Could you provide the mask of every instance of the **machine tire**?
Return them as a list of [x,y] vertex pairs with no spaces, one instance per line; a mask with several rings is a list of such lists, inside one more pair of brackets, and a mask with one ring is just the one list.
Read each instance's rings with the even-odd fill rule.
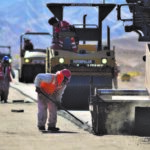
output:
[[45,65],[41,64],[37,64],[36,66],[35,64],[33,71],[34,69],[33,76],[33,80],[34,80],[37,74],[41,73],[45,73]]
[[[72,75],[71,80],[66,89],[63,95],[62,101],[62,105],[67,109],[78,110],[88,110],[89,108],[89,103],[88,99],[90,95],[90,84],[91,76],[88,75],[86,76]],[[98,88],[103,87],[112,88],[112,77],[107,77],[103,76],[103,77],[96,76],[94,77],[93,78],[93,90],[96,86]],[[70,100],[71,98],[71,102]]]
[[33,71],[32,68],[32,66],[24,65],[22,68],[22,77],[24,82],[29,83],[29,82],[33,82],[33,75],[29,73]]
[[[19,78],[19,82],[32,83],[34,80],[35,76],[39,73],[45,73],[45,66],[43,65],[38,65],[40,64],[36,65],[23,65],[22,68],[21,77]],[[30,73],[31,72],[33,73]]]

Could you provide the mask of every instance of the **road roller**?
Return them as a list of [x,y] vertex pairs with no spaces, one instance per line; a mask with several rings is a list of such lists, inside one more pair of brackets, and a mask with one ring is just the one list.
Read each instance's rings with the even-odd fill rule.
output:
[[45,39],[49,39],[48,42],[49,43],[50,43],[51,36],[50,33],[44,32],[26,32],[20,36],[20,59],[18,71],[19,76],[19,82],[29,83],[33,83],[35,76],[39,73],[45,73],[45,65],[46,49],[50,44],[47,44],[47,47],[44,45],[43,47],[43,43],[45,43],[45,41],[42,42],[42,38]]
[[[51,47],[47,48],[46,61],[46,72],[51,73],[56,73],[57,71],[65,68],[70,70],[72,74],[71,80],[66,89],[63,96],[62,100],[62,104],[65,108],[75,110],[89,110],[89,98],[91,90],[91,80],[92,82],[92,88],[96,87],[106,89],[112,89],[112,87],[117,88],[117,71],[115,55],[115,47],[111,48],[110,39],[110,29],[108,25],[106,29],[107,36],[106,45],[102,44],[102,23],[108,15],[114,8],[117,5],[113,4],[106,4],[90,3],[92,4],[84,3],[48,3],[47,7],[58,21],[62,21],[65,20],[64,15],[65,17],[64,10],[65,8],[72,7],[73,9],[80,8],[81,12],[85,7],[93,8],[97,9],[98,24],[92,24],[94,23],[88,24],[86,22],[86,14],[82,16],[83,22],[82,24],[71,24],[74,30],[60,31],[57,35],[59,39],[61,39],[62,43],[52,43]],[[53,29],[53,38],[55,38],[55,29]],[[59,48],[57,44],[63,44]],[[73,46],[76,46],[76,52]],[[77,45],[74,45],[73,41]]]

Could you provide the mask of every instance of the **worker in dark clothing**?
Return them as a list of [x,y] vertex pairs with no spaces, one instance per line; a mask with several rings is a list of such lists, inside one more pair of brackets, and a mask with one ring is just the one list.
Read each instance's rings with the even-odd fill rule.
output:
[[26,51],[31,51],[35,48],[34,47],[32,43],[29,39],[25,38],[24,41],[24,46],[21,52],[21,56],[24,57]]
[[29,39],[24,39],[24,50],[33,50],[34,48],[33,44],[32,43]]
[[13,78],[15,78],[15,74],[13,70],[12,69],[10,62],[9,63],[10,58],[8,56],[4,56],[0,65],[0,100],[3,101],[5,102],[3,103],[7,103],[8,96],[9,92],[10,82],[12,81],[11,74]]

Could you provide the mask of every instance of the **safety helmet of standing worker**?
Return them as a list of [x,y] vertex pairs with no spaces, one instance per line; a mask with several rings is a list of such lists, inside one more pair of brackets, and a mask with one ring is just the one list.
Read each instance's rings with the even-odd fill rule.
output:
[[2,63],[9,63],[9,57],[8,56],[4,56],[2,59]]
[[71,74],[70,70],[66,69],[62,69],[64,70],[58,71],[56,72],[58,85],[60,85],[64,80],[66,83],[70,83],[69,82],[71,78]]

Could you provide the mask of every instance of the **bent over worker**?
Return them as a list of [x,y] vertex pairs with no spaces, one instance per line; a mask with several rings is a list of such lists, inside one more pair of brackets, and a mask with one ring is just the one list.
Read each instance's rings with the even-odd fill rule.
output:
[[4,56],[2,59],[2,61],[0,65],[0,100],[3,101],[5,102],[3,103],[7,103],[8,96],[9,92],[10,82],[12,81],[11,74],[13,78],[15,78],[15,74],[13,70],[9,61],[11,59],[7,56]]
[[[56,74],[46,73],[41,73],[37,75],[34,82],[36,87],[36,91],[38,94],[38,120],[37,125],[39,130],[45,130],[46,122],[48,119],[48,128],[47,130],[53,131],[57,131],[60,129],[56,127],[57,119],[57,108],[56,104],[49,100],[51,99],[57,103],[58,104],[62,103],[61,102],[62,96],[66,87],[70,80],[71,76],[71,72],[67,69],[62,69],[64,70],[58,71],[57,70]],[[43,96],[46,94],[48,97]],[[42,94],[44,91],[44,95]],[[47,98],[49,97],[50,99]],[[48,113],[47,111],[48,109]]]

